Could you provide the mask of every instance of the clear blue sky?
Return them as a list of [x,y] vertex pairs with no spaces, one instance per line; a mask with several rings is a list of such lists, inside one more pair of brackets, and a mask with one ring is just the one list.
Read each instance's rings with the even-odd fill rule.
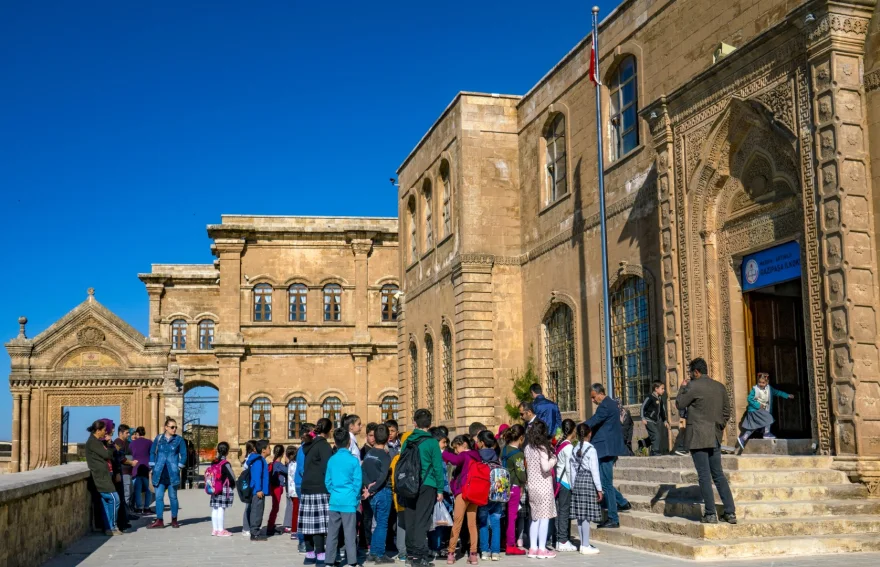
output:
[[[524,94],[590,30],[590,3],[565,0],[545,4],[521,0],[425,2],[164,1],[128,2],[90,0],[86,2],[3,2],[0,7],[0,237],[4,243],[0,258],[0,337],[4,342],[17,334],[17,317],[27,315],[32,337],[86,298],[86,288],[96,287],[98,300],[141,331],[147,332],[148,300],[137,273],[148,271],[151,263],[211,263],[205,225],[218,222],[222,213],[396,216],[396,193],[387,180],[457,92],[462,90]],[[4,386],[0,390],[0,440],[9,439],[11,430],[7,352],[0,353]],[[70,437],[77,435],[101,410],[75,412]],[[599,1],[604,16],[618,1]]]

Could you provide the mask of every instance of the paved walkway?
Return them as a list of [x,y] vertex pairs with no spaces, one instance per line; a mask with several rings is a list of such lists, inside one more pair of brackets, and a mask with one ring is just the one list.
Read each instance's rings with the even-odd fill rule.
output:
[[[303,555],[297,553],[296,544],[285,535],[274,537],[263,543],[251,542],[239,534],[243,507],[239,501],[226,513],[226,527],[236,535],[230,538],[216,538],[211,536],[210,510],[207,495],[200,489],[179,491],[181,507],[179,518],[182,525],[180,529],[146,530],[146,520],[137,520],[134,530],[121,536],[109,537],[94,535],[83,538],[64,553],[47,563],[48,567],[95,566],[132,567],[137,566],[201,567],[212,565],[253,567],[270,565],[272,561],[280,561],[277,565],[300,566]],[[569,567],[589,565],[621,567],[675,567],[700,565],[734,567],[838,567],[842,564],[852,567],[877,567],[880,563],[880,553],[795,557],[788,559],[775,559],[703,563],[669,558],[604,544],[598,544],[602,554],[587,557],[576,554],[561,554],[555,559],[547,562],[547,566]],[[497,567],[535,567],[536,560],[503,557]],[[460,560],[456,567],[465,567],[465,560]]]

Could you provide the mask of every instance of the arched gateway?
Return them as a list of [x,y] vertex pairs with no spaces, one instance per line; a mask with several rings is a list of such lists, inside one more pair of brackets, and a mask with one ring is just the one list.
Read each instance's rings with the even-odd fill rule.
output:
[[[11,359],[10,388],[13,399],[12,457],[11,473],[60,464],[62,436],[62,413],[64,407],[116,405],[120,407],[121,421],[131,425],[144,425],[150,435],[158,434],[159,425],[166,415],[176,415],[182,404],[182,389],[178,383],[176,369],[169,366],[169,346],[145,337],[97,301],[90,288],[87,299],[42,333],[31,339],[26,336],[26,319],[21,317],[19,336],[6,344]],[[71,441],[86,437],[86,432],[72,432]]]

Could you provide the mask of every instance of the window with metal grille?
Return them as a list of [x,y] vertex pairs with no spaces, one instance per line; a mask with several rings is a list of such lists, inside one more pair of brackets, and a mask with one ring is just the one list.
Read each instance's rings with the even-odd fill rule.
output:
[[614,390],[614,397],[618,399],[625,405],[641,403],[650,392],[653,379],[650,351],[650,333],[647,290],[644,280],[636,276],[629,276],[617,285],[611,294],[611,330]]
[[397,396],[384,396],[380,404],[380,415],[383,423],[389,420],[397,420],[399,415],[399,400]]
[[253,287],[254,301],[254,321],[272,321],[272,287],[268,284],[259,284]]
[[442,327],[443,369],[444,391],[443,390],[444,402],[443,414],[446,421],[454,418],[454,380],[452,350],[452,338],[451,333],[448,327]]
[[253,401],[251,406],[252,414],[252,437],[255,439],[270,439],[271,433],[271,402],[264,396]]
[[341,321],[341,297],[342,289],[340,285],[336,284],[328,284],[323,288],[324,306],[324,321]]
[[567,193],[567,169],[565,139],[565,116],[559,112],[550,123],[545,135],[546,147],[547,202],[551,203]]
[[335,429],[341,426],[342,402],[338,397],[327,397],[322,404],[323,417],[330,419]]
[[442,207],[443,235],[444,238],[452,233],[451,195],[452,191],[449,167],[448,161],[442,160],[440,168],[440,177],[442,185]]
[[289,320],[303,322],[307,320],[307,299],[308,289],[306,285],[302,284],[292,284],[289,289]]
[[199,324],[199,350],[208,350],[213,348],[213,341],[215,324],[213,320],[201,320]]
[[432,336],[426,334],[425,339],[425,359],[426,369],[425,373],[426,385],[426,406],[433,414],[434,410],[435,393],[434,374],[434,348]]
[[398,293],[399,289],[397,285],[391,284],[387,284],[382,287],[380,296],[381,300],[381,318],[383,322],[392,322],[397,320],[398,314]]
[[172,350],[185,350],[186,348],[187,322],[183,320],[176,320],[171,323]]
[[306,400],[301,397],[295,397],[290,400],[287,407],[288,415],[288,439],[299,439],[304,432],[303,427],[307,419],[307,410],[308,406]]
[[433,247],[433,212],[432,189],[430,181],[426,180],[423,189],[425,217],[425,246],[426,252]]
[[612,145],[610,159],[614,161],[627,154],[638,146],[638,130],[637,69],[635,56],[628,56],[620,62],[616,70],[610,90],[610,129],[612,137]]
[[572,310],[566,304],[558,304],[553,309],[545,324],[546,362],[546,380],[549,399],[555,399],[561,412],[577,411],[576,365],[575,360],[574,327]]
[[418,408],[418,388],[419,384],[418,375],[418,352],[415,343],[410,343],[410,357],[411,385],[410,392],[411,396],[410,413],[413,414]]

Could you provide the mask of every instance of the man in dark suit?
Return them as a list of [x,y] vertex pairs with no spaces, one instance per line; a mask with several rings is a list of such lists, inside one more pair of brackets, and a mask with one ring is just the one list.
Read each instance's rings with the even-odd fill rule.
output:
[[[613,485],[613,470],[618,457],[629,454],[625,447],[619,406],[613,399],[608,397],[602,384],[596,383],[591,386],[591,399],[597,406],[596,410],[592,417],[585,422],[592,431],[591,443],[595,447],[599,461],[599,468],[601,483],[604,491],[603,506],[607,508],[607,520],[596,527],[601,528],[619,528],[618,504],[619,500],[625,502]],[[627,502],[622,509],[628,509],[632,506]]]
[[697,472],[704,503],[704,514],[700,522],[714,524],[718,523],[712,486],[713,482],[723,502],[724,512],[721,519],[732,524],[736,524],[735,506],[728,482],[723,472],[721,456],[721,444],[724,428],[731,416],[731,407],[725,386],[709,377],[706,361],[699,357],[689,364],[690,382],[679,390],[676,405],[679,410],[687,410],[688,422],[685,431],[684,447],[690,451]]

